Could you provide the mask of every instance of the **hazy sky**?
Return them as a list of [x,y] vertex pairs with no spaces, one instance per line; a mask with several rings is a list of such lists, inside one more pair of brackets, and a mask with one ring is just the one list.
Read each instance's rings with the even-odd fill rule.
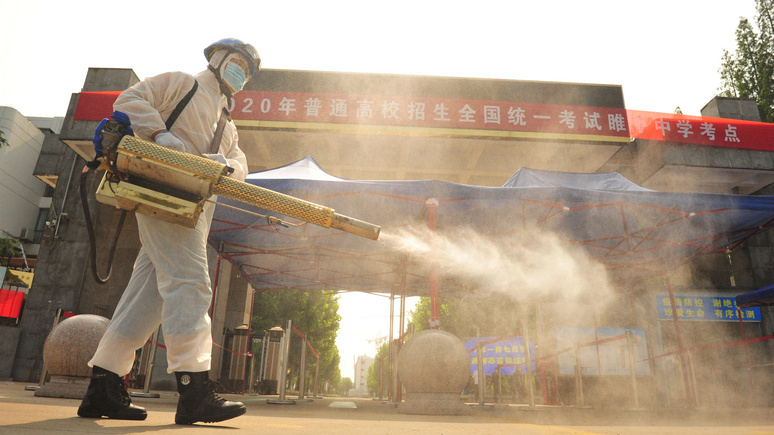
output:
[[266,68],[471,77],[622,85],[628,109],[671,113],[679,105],[686,114],[695,115],[717,92],[722,51],[735,49],[735,32],[740,16],[755,18],[755,0],[653,0],[638,2],[616,0],[486,1],[467,2],[441,1],[237,1],[222,2],[137,0],[115,3],[73,0],[66,2],[27,0],[0,4],[3,27],[0,37],[4,60],[0,75],[0,104],[15,108],[27,116],[64,116],[71,94],[80,90],[89,67],[130,67],[142,78],[175,69],[192,73],[204,70],[203,48],[222,37],[238,37],[257,47]]
[[[653,0],[638,2],[615,0],[485,1],[468,2],[442,1],[263,1],[259,0],[222,2],[137,0],[127,2],[65,1],[4,1],[0,6],[3,28],[0,38],[4,61],[0,73],[0,106],[10,106],[31,117],[64,116],[72,93],[80,92],[88,67],[131,68],[142,78],[173,70],[195,73],[205,69],[204,47],[223,37],[237,37],[253,44],[261,54],[264,68],[467,77],[622,85],[627,109],[672,113],[678,105],[686,115],[695,115],[717,92],[722,51],[735,49],[735,33],[740,16],[755,18],[755,0]],[[363,300],[354,295],[342,297],[343,328],[340,341],[342,376],[352,377],[354,356],[374,353],[374,346],[365,339],[389,334],[388,300],[381,298]],[[369,316],[382,323],[364,323]],[[362,311],[366,304],[374,313]]]

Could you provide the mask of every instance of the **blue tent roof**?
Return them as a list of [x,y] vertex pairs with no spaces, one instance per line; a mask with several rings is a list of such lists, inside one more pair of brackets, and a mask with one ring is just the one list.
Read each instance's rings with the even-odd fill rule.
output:
[[[339,213],[382,226],[380,241],[372,241],[338,231],[309,224],[292,227],[270,226],[264,218],[223,207],[217,208],[210,236],[211,242],[225,258],[235,264],[256,290],[289,289],[356,291],[390,293],[403,278],[408,295],[428,295],[429,268],[426,262],[409,259],[388,242],[390,235],[401,229],[427,225],[428,210],[426,202],[430,197],[436,199],[437,232],[452,237],[470,230],[500,245],[525,244],[525,234],[552,233],[568,246],[581,247],[612,274],[616,281],[627,282],[673,269],[701,255],[726,252],[753,235],[771,228],[774,221],[774,196],[760,196],[655,192],[637,185],[619,174],[570,174],[520,168],[501,188],[466,185],[434,180],[402,181],[373,181],[341,179],[328,174],[310,157],[285,166],[250,174],[247,182],[333,208]],[[441,274],[439,292],[463,296],[476,289],[477,284]],[[219,202],[300,223],[275,213],[254,209],[231,200],[220,198]]]
[[752,307],[770,305],[774,304],[774,284],[768,286],[746,293],[739,295],[735,298],[737,307],[742,308],[748,308]]

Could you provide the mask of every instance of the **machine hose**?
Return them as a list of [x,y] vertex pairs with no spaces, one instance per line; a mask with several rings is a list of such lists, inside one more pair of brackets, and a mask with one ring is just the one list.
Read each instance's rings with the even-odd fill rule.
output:
[[88,200],[86,186],[86,181],[90,167],[88,164],[84,168],[81,175],[79,189],[89,240],[89,252],[91,271],[92,275],[97,283],[104,284],[108,281],[112,273],[113,262],[118,240],[124,223],[127,212],[126,210],[122,210],[109,253],[107,269],[107,274],[104,278],[100,277],[97,271],[96,246],[96,240],[94,228],[88,204]]

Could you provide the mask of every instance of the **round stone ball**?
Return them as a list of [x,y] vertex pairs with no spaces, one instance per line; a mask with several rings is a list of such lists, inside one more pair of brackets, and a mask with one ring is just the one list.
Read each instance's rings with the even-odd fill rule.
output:
[[94,354],[100,341],[108,326],[109,320],[101,316],[88,314],[74,316],[61,321],[49,334],[44,345],[43,358],[46,369],[51,375],[86,377],[90,375],[90,368],[87,364]]
[[433,329],[421,331],[410,338],[401,348],[398,358],[398,373],[407,393],[411,398],[411,393],[450,393],[459,395],[468,381],[470,374],[470,357],[462,341],[454,335],[445,331]]

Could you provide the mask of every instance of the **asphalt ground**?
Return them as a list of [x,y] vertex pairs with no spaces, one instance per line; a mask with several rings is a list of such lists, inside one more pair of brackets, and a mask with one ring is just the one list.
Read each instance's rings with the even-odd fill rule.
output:
[[136,434],[151,433],[202,434],[411,434],[582,434],[706,434],[710,435],[743,434],[774,434],[774,411],[770,408],[744,409],[721,409],[717,408],[648,410],[605,409],[504,405],[479,406],[468,404],[470,415],[419,415],[407,414],[394,404],[371,399],[355,398],[322,398],[290,404],[269,404],[277,396],[223,395],[226,399],[243,401],[247,407],[247,413],[240,417],[216,424],[177,425],[173,422],[178,397],[172,392],[159,392],[160,398],[133,397],[133,402],[148,409],[148,418],[143,421],[129,421],[81,418],[75,415],[81,400],[37,397],[21,383],[0,382],[0,434],[49,434],[53,433],[102,434]]

